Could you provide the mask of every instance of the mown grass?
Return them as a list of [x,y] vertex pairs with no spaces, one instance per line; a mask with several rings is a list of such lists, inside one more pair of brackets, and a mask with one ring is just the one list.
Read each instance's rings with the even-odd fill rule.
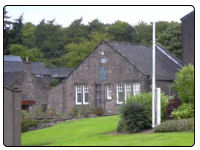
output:
[[119,116],[110,116],[106,117],[101,117],[73,120],[57,124],[51,127],[34,131],[26,132],[22,134],[22,146],[192,146],[194,142],[194,132],[182,132],[160,133],[148,133],[126,134],[118,134],[114,131],[116,131],[117,123],[119,119]]

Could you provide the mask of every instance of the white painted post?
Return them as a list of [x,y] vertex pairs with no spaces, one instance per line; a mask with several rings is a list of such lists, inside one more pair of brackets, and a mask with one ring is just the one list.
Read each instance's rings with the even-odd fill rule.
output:
[[152,52],[152,128],[156,127],[155,126],[155,22],[153,22],[153,35],[152,33],[153,37],[152,35],[153,40],[152,47],[153,51]]
[[156,113],[157,111],[156,116],[156,125],[159,125],[161,122],[161,89],[159,88],[157,88],[157,93],[156,91],[157,95],[156,101],[157,99],[156,105],[157,103],[157,108],[155,109],[157,109]]

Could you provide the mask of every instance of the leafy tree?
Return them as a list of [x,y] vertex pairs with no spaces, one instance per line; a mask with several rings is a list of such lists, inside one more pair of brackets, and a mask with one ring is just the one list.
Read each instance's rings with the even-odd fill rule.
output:
[[174,87],[178,94],[178,97],[183,101],[181,102],[189,103],[193,103],[194,101],[194,67],[190,64],[188,65],[183,67],[180,71],[176,73],[176,78],[174,83]]
[[26,49],[28,48],[22,45],[16,44],[12,44],[11,46],[10,44],[9,50],[11,55],[17,55],[21,57],[23,61],[24,60],[26,60],[24,59],[28,56],[30,61],[34,62],[39,61],[41,61],[43,57],[43,53],[41,52],[42,51],[36,48],[30,49]]
[[140,22],[139,24],[133,27],[134,29],[134,43],[142,45],[151,45],[152,41],[152,25],[149,25],[143,22]]
[[11,36],[10,34],[12,41],[11,39],[11,44],[23,44],[22,30],[23,24],[23,15],[22,15],[17,19],[14,20],[16,21],[12,23],[12,25]]
[[156,38],[158,38],[166,29],[167,31],[167,29],[170,25],[172,23],[165,21],[158,21],[160,22],[156,22],[155,26],[156,24]]
[[68,52],[67,54],[63,55],[60,59],[60,61],[64,64],[69,67],[77,67],[88,55],[96,46],[102,39],[105,39],[110,40],[111,38],[108,34],[104,33],[101,33],[93,32],[90,37],[91,37],[91,40],[88,40],[86,39],[80,43],[71,43],[65,46],[65,47]]
[[98,20],[99,19],[94,19],[93,21],[89,22],[89,28],[88,26],[89,33],[96,32],[103,33],[107,32],[105,30],[105,25]]
[[131,42],[133,41],[133,34],[134,30],[133,30],[132,26],[125,22],[120,21],[116,21],[115,23],[110,26],[108,30],[108,34],[110,34],[114,39],[114,40],[118,41],[122,41]]
[[35,34],[35,28],[36,28],[34,24],[33,26],[33,24],[29,22],[29,23],[24,24],[22,28],[22,33],[23,41],[24,45],[28,47],[28,48],[32,48],[35,47],[35,37],[34,32]]
[[171,22],[168,28],[165,30],[158,36],[157,41],[159,43],[172,53],[178,58],[181,58],[181,24],[176,22]]
[[74,43],[78,43],[82,41],[83,39],[87,39],[88,37],[88,27],[81,23],[82,22],[82,18],[75,20],[71,23],[71,25],[65,29],[65,34],[64,38],[65,40],[65,44],[68,44],[73,42]]
[[3,32],[3,42],[4,48],[3,46],[4,52],[4,54],[7,54],[5,55],[9,54],[8,48],[9,46],[11,38],[10,40],[10,33],[11,35],[10,30],[12,22],[8,20],[10,19],[8,18],[12,18],[9,16],[7,16],[8,11],[7,13],[6,8],[4,8],[3,11],[4,15],[3,13],[4,17]]
[[45,20],[42,20],[38,26],[36,27],[35,32],[35,38],[36,46],[43,51],[44,54],[46,58],[54,58],[58,57],[62,55],[64,50],[64,49],[63,30],[62,30],[61,26],[53,24],[53,21],[49,21],[48,23],[45,23]]

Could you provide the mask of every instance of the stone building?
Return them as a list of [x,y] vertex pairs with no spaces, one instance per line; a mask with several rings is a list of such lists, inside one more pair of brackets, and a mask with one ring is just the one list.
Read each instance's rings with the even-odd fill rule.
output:
[[195,14],[193,10],[192,12],[181,18],[182,24],[182,61],[184,65],[188,64],[190,63],[194,65],[194,40],[195,34],[194,34],[195,32],[194,26],[195,28],[194,21],[194,14]]
[[[133,45],[129,43],[116,42],[106,41],[102,40],[99,44],[81,64],[60,84],[54,88],[49,91],[48,96],[48,107],[53,108],[57,111],[62,112],[68,112],[74,107],[86,105],[90,105],[94,107],[103,107],[107,114],[113,114],[117,113],[118,107],[126,100],[129,95],[135,95],[141,92],[147,92],[151,90],[151,86],[152,54],[152,47],[140,46]],[[174,57],[170,53],[160,46],[156,44],[156,81],[157,87],[161,87],[161,90],[168,94],[169,92],[169,86],[172,84],[175,77],[175,73],[182,67],[182,65],[179,60]]]
[[[52,69],[50,68],[46,68],[44,64],[41,62],[22,62],[21,58],[18,56],[9,56],[5,55],[4,58],[4,85],[11,88],[15,86],[19,86],[19,88],[21,91],[21,99],[22,109],[27,110],[31,112],[35,110],[39,106],[43,107],[44,112],[47,108],[48,102],[48,97],[49,85],[52,79],[55,78],[62,80],[67,77],[67,73],[68,75],[72,69],[64,68],[56,68]],[[52,76],[55,75],[55,69],[57,69],[56,71],[58,75],[56,76]]]

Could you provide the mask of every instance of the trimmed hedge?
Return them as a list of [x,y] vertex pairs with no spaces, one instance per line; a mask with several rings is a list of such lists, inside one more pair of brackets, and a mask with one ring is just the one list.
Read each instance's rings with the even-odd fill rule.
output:
[[173,132],[188,131],[194,131],[194,118],[191,118],[189,119],[172,120],[168,120],[162,123],[158,126],[154,128],[154,132]]

